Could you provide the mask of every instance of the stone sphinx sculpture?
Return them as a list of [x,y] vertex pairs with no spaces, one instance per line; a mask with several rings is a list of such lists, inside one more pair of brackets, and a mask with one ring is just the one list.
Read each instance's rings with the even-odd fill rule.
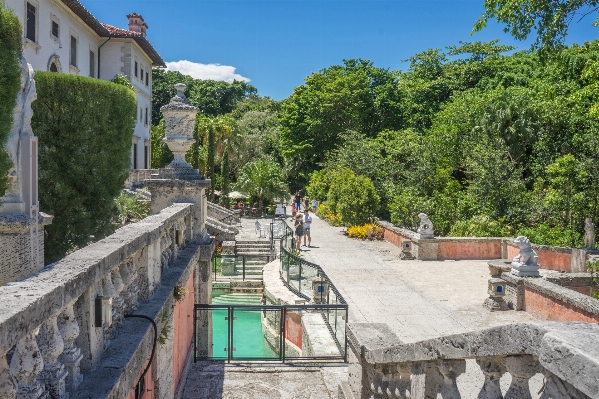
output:
[[594,224],[591,218],[586,218],[585,221],[585,226],[584,228],[585,232],[584,243],[584,247],[588,249],[595,249],[595,235]]
[[423,213],[419,213],[418,216],[420,219],[420,223],[419,227],[417,231],[419,233],[420,237],[425,239],[428,238],[434,238],[434,234],[433,225],[431,221],[427,215]]
[[524,236],[519,236],[513,241],[519,248],[519,253],[513,260],[511,264],[512,267],[511,274],[521,277],[540,277],[539,270],[540,266],[538,264],[538,256],[532,248],[530,240]]

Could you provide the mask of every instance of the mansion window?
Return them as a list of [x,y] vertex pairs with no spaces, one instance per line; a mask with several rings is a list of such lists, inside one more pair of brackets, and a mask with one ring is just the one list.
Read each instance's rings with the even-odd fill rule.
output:
[[50,72],[58,72],[58,68],[55,62],[52,62],[50,66]]
[[95,77],[95,54],[94,52],[90,50],[89,55],[90,68],[89,75],[91,77]]
[[26,6],[26,38],[33,42],[37,42],[36,38],[37,22],[36,17],[37,19],[37,10],[35,6],[27,1]]
[[145,110],[145,118],[144,125],[147,126],[148,126],[148,107],[146,107]]
[[59,25],[57,21],[53,20],[51,22],[51,34],[55,39],[59,39]]
[[134,63],[134,74],[135,78],[138,78],[138,63],[136,60]]
[[149,75],[148,71],[146,71],[146,75],[145,84],[147,86],[149,86]]
[[143,83],[144,77],[144,68],[142,65],[140,68],[140,78]]
[[71,36],[70,43],[70,65],[75,67],[76,69],[77,67],[77,38],[73,36]]

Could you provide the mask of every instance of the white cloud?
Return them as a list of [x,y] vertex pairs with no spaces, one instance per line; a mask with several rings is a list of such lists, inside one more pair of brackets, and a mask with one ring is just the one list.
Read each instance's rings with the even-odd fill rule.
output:
[[225,81],[231,84],[234,80],[248,82],[251,80],[250,79],[235,73],[236,67],[217,64],[205,64],[197,63],[186,60],[180,60],[182,61],[166,62],[167,70],[172,71],[178,71],[185,75],[188,75],[196,79],[208,80]]

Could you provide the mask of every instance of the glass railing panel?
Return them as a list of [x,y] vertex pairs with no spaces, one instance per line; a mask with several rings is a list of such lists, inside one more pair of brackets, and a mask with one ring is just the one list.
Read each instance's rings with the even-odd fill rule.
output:
[[280,329],[281,309],[271,310],[259,307],[253,308],[241,308],[233,306],[232,309],[233,318],[232,325],[232,340],[233,346],[232,359],[239,360],[277,360],[281,357],[280,338]]
[[228,318],[228,307],[221,307],[215,308],[196,309],[196,316],[195,353],[196,360],[228,360],[229,339]]

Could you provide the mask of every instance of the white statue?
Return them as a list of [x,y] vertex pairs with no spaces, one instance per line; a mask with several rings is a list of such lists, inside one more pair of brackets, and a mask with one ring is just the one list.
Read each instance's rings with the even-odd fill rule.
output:
[[21,88],[18,94],[15,108],[13,112],[13,122],[11,132],[6,142],[5,146],[6,152],[10,155],[13,165],[9,172],[9,187],[2,201],[3,204],[0,213],[25,213],[23,198],[22,175],[21,142],[24,137],[33,136],[31,125],[31,119],[33,115],[31,103],[37,99],[36,87],[33,68],[28,64],[24,58],[21,58]]
[[595,235],[594,224],[591,218],[586,218],[585,220],[585,224],[584,231],[585,229],[584,247],[588,249],[595,249]]
[[423,213],[419,213],[418,216],[420,219],[420,223],[419,227],[417,231],[420,235],[420,238],[434,238],[433,224],[432,223],[427,215]]
[[511,273],[520,277],[540,277],[538,261],[538,256],[532,248],[530,240],[524,236],[519,236],[513,241],[519,248],[519,254],[513,259]]

